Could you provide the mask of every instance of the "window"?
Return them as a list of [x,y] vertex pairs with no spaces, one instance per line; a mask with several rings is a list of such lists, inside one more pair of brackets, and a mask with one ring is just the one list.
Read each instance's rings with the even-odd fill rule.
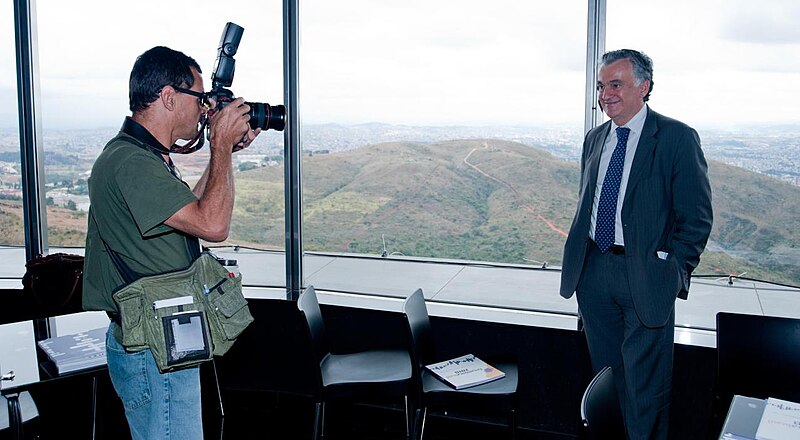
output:
[[[539,2],[500,1],[488,6],[476,1],[390,2],[306,0],[301,3],[300,107],[303,121],[304,250],[333,255],[473,261],[540,265],[559,261],[577,194],[578,169],[571,160],[579,156],[583,129],[585,73],[586,4],[581,3],[552,5]],[[352,280],[349,289],[370,291],[368,285]]]
[[[13,4],[9,2],[4,2],[1,8],[0,17],[0,94],[3,98],[0,102],[0,232],[0,245],[24,246],[24,238],[21,178],[21,162],[19,137],[17,87]],[[25,261],[23,252],[21,260]]]
[[[565,302],[557,294],[561,253],[577,198],[584,113],[587,5],[581,2],[555,5],[505,0],[487,5],[473,1],[397,2],[301,0],[300,114],[303,161],[304,282],[321,290],[405,296],[419,286],[435,301],[577,315],[575,302]],[[607,1],[606,49],[629,47],[645,50],[655,61],[655,88],[651,102],[653,109],[697,127],[708,159],[714,192],[715,226],[697,275],[715,277],[731,274],[800,285],[799,223],[800,123],[791,104],[800,99],[800,62],[787,54],[797,53],[800,34],[787,20],[800,14],[794,2],[770,0],[762,4],[665,2],[643,5],[627,0]],[[254,102],[282,104],[282,1],[227,3],[222,18],[218,1],[176,5],[146,1],[128,12],[126,21],[102,19],[116,15],[104,2],[85,0],[67,4],[41,3],[38,13],[50,246],[82,246],[85,232],[85,178],[96,156],[127,114],[127,78],[135,57],[149,47],[165,44],[197,58],[208,90],[220,33],[227,19],[247,29],[236,57],[238,68],[232,90]],[[230,237],[220,252],[236,254],[248,286],[283,286],[284,208],[283,132],[267,131],[249,150],[235,154],[237,197]],[[194,183],[207,159],[208,150],[175,159],[185,180]],[[0,153],[10,152],[20,162],[14,126],[0,143]],[[8,125],[17,121],[13,99],[0,106]],[[687,326],[709,328],[714,309]],[[13,65],[12,45],[0,47],[9,60],[0,69]],[[17,240],[7,234],[10,244],[23,242],[20,209]],[[756,312],[775,313],[760,296]],[[783,294],[789,309],[797,303]]]
[[714,225],[710,241],[696,274],[732,274],[800,286],[800,198],[797,193],[800,182],[800,120],[795,107],[800,97],[800,60],[788,54],[800,53],[800,33],[792,19],[800,14],[800,4],[790,1],[770,0],[756,4],[748,1],[724,2],[638,2],[627,0],[608,1],[606,49],[637,48],[650,55],[654,62],[654,90],[649,104],[653,110],[685,122],[698,130],[707,159],[713,192]]
[[[128,77],[136,57],[153,46],[164,45],[191,55],[202,67],[205,90],[211,90],[211,77],[222,31],[228,19],[246,29],[236,55],[236,73],[231,89],[237,96],[244,96],[248,101],[281,104],[282,90],[282,27],[281,2],[236,1],[223,4],[215,1],[170,3],[146,0],[124,10],[124,21],[115,5],[104,1],[85,0],[66,2],[42,2],[38,8],[45,161],[47,185],[49,246],[84,246],[88,200],[86,181],[95,159],[103,147],[118,131],[124,117],[130,114],[128,107]],[[234,154],[234,164],[238,191],[229,244],[282,249],[283,216],[282,133],[270,131],[265,133],[247,150]],[[187,156],[172,155],[183,177],[192,186],[200,176],[208,159],[208,146],[202,150]]]

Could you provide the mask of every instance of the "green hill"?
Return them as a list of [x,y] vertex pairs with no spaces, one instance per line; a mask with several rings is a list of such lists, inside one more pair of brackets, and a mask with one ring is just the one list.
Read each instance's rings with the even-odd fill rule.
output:
[[[747,277],[766,278],[776,281],[800,285],[800,188],[769,177],[712,161],[709,165],[709,173],[713,192],[714,222],[708,254],[724,250],[724,255],[731,257],[731,261],[720,260],[722,271],[733,273],[747,272]],[[715,262],[716,256],[710,255],[708,263]]]
[[[540,265],[560,265],[563,243],[575,209],[579,174],[578,163],[561,160],[542,150],[523,144],[497,140],[470,139],[433,143],[396,142],[379,144],[338,153],[303,156],[304,243],[306,250],[379,255],[385,252],[408,256]],[[715,219],[711,239],[697,274],[737,274],[800,286],[800,189],[766,176],[711,161],[710,168]],[[264,248],[284,248],[284,173],[282,165],[258,168],[236,173],[237,196],[229,243]],[[53,245],[82,246],[87,226],[84,213],[48,206],[49,242]],[[5,244],[19,244],[23,241],[21,201],[4,199],[0,205],[0,230]],[[200,153],[188,157],[194,161],[180,167],[187,177],[200,174],[204,160]]]
[[[304,244],[307,250],[380,254],[385,240],[387,252],[410,256],[458,259],[526,264],[560,264],[563,243],[575,209],[579,172],[578,163],[562,161],[539,149],[517,143],[495,140],[459,140],[430,144],[386,143],[340,153],[303,157]],[[800,285],[800,189],[777,180],[713,161],[709,165],[714,197],[715,221],[710,244],[697,274],[737,274]],[[237,175],[237,209],[234,215],[234,239],[283,247],[283,169],[275,167],[257,169]]]

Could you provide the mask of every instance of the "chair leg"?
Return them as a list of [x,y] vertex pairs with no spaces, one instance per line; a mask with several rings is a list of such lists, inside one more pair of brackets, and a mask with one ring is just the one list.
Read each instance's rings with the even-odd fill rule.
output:
[[321,436],[321,426],[322,415],[324,407],[324,402],[315,402],[315,408],[313,425],[312,440],[318,440]]
[[414,408],[411,408],[409,399],[407,395],[405,395],[404,398],[405,423],[405,430],[406,432],[405,439],[410,440],[413,433],[413,425],[412,425],[414,421],[410,418]]
[[11,393],[5,396],[7,400],[9,420],[9,426],[13,434],[13,438],[16,440],[24,440],[24,435],[23,418],[19,401],[19,392]]
[[517,429],[516,422],[516,414],[514,409],[512,409],[509,414],[509,426],[510,436],[511,440],[516,440],[516,433]]
[[92,375],[92,396],[91,400],[92,414],[92,440],[96,439],[96,431],[97,409],[97,392],[98,380],[96,375]]
[[225,415],[221,389],[218,371],[217,372],[216,364],[213,358],[210,365],[211,367],[211,371],[213,375],[214,386],[214,390],[216,393],[215,398],[216,396],[219,412],[220,418],[224,419]]
[[425,421],[426,423],[427,413],[427,407],[423,406],[421,410],[421,417],[420,417],[418,434],[419,435],[415,434],[415,440],[422,440],[424,435]]
[[414,414],[413,419],[411,423],[411,440],[418,440],[418,426],[420,419],[422,408],[415,408],[413,414]]
[[324,439],[325,437],[326,406],[327,406],[325,401],[321,402],[320,420],[320,424],[319,428],[320,430],[319,435],[320,433],[320,439]]

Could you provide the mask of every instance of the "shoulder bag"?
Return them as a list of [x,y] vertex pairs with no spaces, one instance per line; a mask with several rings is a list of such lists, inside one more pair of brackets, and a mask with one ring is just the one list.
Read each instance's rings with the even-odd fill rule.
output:
[[[247,302],[242,293],[241,275],[232,274],[209,252],[203,252],[187,269],[141,277],[117,289],[113,297],[119,308],[123,340],[122,344],[127,350],[134,351],[150,348],[160,371],[165,372],[194,365],[211,359],[213,355],[223,356],[233,345],[237,338],[253,320]],[[122,262],[112,250],[112,258],[119,269]]]

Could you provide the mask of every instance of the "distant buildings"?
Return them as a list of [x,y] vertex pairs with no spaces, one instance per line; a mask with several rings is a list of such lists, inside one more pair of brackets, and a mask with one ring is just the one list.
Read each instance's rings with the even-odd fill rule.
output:
[[64,188],[56,188],[47,191],[46,194],[47,198],[52,199],[55,206],[70,208],[74,208],[75,210],[84,212],[88,211],[90,204],[88,195],[81,195],[71,194]]

